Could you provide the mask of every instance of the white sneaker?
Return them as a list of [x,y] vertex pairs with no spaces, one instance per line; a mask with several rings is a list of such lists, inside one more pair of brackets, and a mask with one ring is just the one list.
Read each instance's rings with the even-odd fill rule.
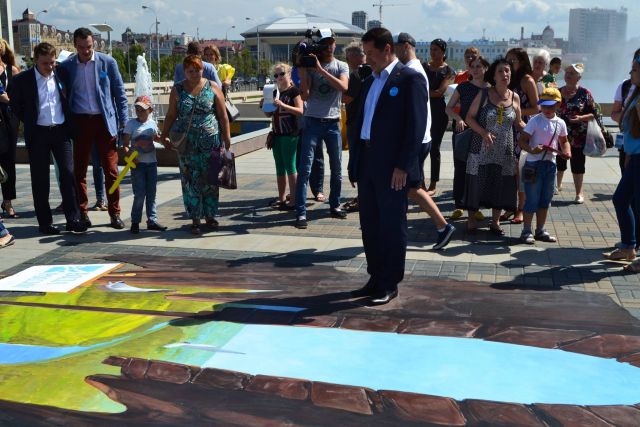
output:
[[584,202],[584,198],[582,194],[576,196],[575,201],[576,204],[583,204]]

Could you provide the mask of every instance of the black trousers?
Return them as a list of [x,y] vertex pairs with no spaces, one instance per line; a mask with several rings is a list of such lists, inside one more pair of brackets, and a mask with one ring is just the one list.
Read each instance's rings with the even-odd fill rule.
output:
[[[453,192],[454,205],[456,209],[461,209],[463,205],[463,199],[465,187],[466,173],[466,162],[458,160],[456,160],[454,155],[453,166],[454,164]],[[452,144],[455,151],[455,136],[458,132],[455,132],[455,126],[456,124],[454,120],[453,125],[454,133],[452,139]]]
[[440,176],[441,158],[440,146],[447,127],[449,122],[449,119],[445,111],[446,105],[443,99],[434,99],[430,104],[430,112],[432,120],[430,132],[431,138],[431,148],[430,152],[431,164],[430,179],[433,183],[439,181]]
[[0,106],[2,116],[7,133],[6,150],[0,150],[0,165],[5,170],[8,175],[8,180],[1,185],[2,191],[2,199],[8,201],[16,199],[16,170],[15,165],[18,127],[19,123],[18,119],[4,106]]
[[[635,221],[635,227],[636,239],[638,240],[640,233],[640,215],[638,211],[638,207],[636,203],[632,200],[630,205],[634,215]],[[624,166],[626,154],[625,154],[624,150],[619,150],[619,165],[621,172],[624,172]]]
[[359,178],[357,183],[360,221],[364,249],[367,261],[367,271],[371,276],[372,282],[379,291],[392,291],[397,289],[398,283],[402,281],[404,274],[408,233],[407,228],[407,212],[408,206],[407,187],[397,192],[391,188],[391,174],[381,173],[373,167],[371,148],[364,148],[359,163]]
[[64,213],[68,222],[79,220],[81,216],[77,195],[73,170],[72,145],[66,126],[62,125],[50,128],[37,125],[32,140],[27,141],[27,146],[29,157],[31,177],[32,191],[37,220],[40,227],[51,225],[53,221],[49,203],[50,181],[50,159],[52,154],[59,167],[60,181],[60,190],[62,197]]

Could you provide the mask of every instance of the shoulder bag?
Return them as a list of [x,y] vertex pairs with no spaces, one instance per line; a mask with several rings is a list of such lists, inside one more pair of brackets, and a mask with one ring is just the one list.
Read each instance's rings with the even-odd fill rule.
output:
[[[466,128],[461,132],[454,135],[454,143],[453,145],[454,157],[455,161],[466,162],[467,160],[470,149],[472,139],[474,132],[471,128]],[[479,109],[483,107],[486,101],[487,93],[487,89],[483,87],[481,100]]]
[[238,108],[236,107],[228,97],[229,96],[225,96],[225,105],[229,122],[233,122],[233,121],[237,120],[240,115]]
[[190,115],[188,124],[186,129],[182,131],[178,131],[170,130],[169,135],[170,145],[171,143],[171,149],[175,151],[179,154],[183,154],[185,152],[187,144],[187,135],[189,131],[191,126],[192,120],[195,110],[196,101],[194,100],[192,111]]

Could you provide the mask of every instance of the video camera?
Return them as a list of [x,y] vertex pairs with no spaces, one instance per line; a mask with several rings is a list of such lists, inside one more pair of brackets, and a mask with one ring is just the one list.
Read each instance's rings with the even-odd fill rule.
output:
[[292,62],[297,66],[303,68],[313,68],[316,64],[316,59],[312,55],[319,56],[326,49],[327,45],[320,42],[322,40],[328,38],[334,38],[335,34],[332,30],[327,28],[328,29],[308,29],[305,33],[305,37],[295,45],[292,51]]

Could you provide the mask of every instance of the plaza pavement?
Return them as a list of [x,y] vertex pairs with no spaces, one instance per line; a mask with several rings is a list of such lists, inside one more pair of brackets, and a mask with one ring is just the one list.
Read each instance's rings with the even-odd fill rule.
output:
[[[176,168],[159,168],[158,199],[159,220],[171,228],[163,233],[146,231],[143,221],[140,235],[129,234],[129,217],[133,197],[129,178],[124,181],[121,194],[122,217],[128,227],[121,231],[108,228],[109,219],[106,212],[89,212],[94,226],[84,235],[45,236],[38,234],[32,203],[28,165],[18,165],[18,198],[13,204],[22,217],[3,221],[18,240],[15,245],[0,252],[0,276],[14,273],[35,264],[96,262],[103,255],[128,253],[226,259],[269,260],[294,265],[318,264],[331,266],[343,271],[366,272],[357,214],[350,214],[346,220],[330,219],[328,205],[308,200],[309,229],[299,230],[293,227],[294,213],[272,210],[267,204],[276,196],[275,169],[271,152],[263,149],[237,159],[239,190],[221,190],[220,229],[196,238],[189,233],[189,222],[183,215],[179,176]],[[548,290],[563,288],[606,294],[636,317],[640,319],[640,276],[622,272],[622,264],[602,261],[601,252],[613,246],[620,239],[611,197],[620,176],[617,161],[617,150],[611,149],[604,158],[588,159],[585,180],[585,204],[576,206],[570,172],[565,175],[564,189],[552,202],[547,229],[560,240],[556,244],[538,242],[533,246],[519,244],[521,225],[505,225],[506,236],[499,238],[486,231],[487,220],[477,235],[466,235],[464,217],[454,223],[457,228],[452,242],[444,251],[436,252],[429,250],[437,235],[433,224],[414,204],[409,207],[409,249],[407,253],[406,274],[415,277],[432,277],[471,281],[500,287]],[[453,169],[450,136],[447,132],[442,149],[442,176],[436,200],[447,218],[454,208],[451,199]],[[344,201],[354,196],[356,192],[344,177],[343,182]],[[51,206],[56,207],[60,200],[58,190],[51,191]],[[64,216],[55,215],[54,222],[64,227]],[[343,152],[343,172],[345,176],[348,153]],[[328,171],[325,172],[325,188],[328,196]],[[90,190],[90,202],[95,200]]]

